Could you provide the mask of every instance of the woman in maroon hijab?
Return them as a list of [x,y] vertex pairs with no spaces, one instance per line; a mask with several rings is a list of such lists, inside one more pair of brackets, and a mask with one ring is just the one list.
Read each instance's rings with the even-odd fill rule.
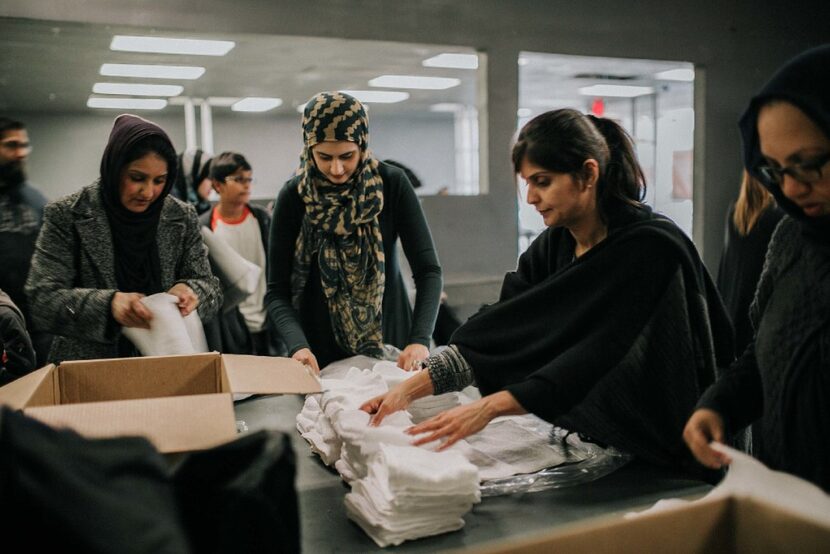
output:
[[184,316],[196,309],[203,320],[212,319],[222,301],[219,282],[211,273],[195,210],[169,195],[176,172],[176,154],[168,135],[155,124],[133,115],[121,115],[116,119],[101,161],[100,180],[47,206],[26,288],[32,308],[33,325],[56,335],[49,358],[53,361],[139,355],[137,349],[120,333],[123,327],[149,327],[152,314],[140,300],[143,296],[165,291],[177,297],[180,311]]

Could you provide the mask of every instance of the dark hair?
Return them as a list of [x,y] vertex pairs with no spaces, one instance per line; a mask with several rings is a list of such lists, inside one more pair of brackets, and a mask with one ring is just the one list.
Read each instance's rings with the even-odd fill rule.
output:
[[136,142],[125,155],[123,161],[120,171],[130,163],[143,157],[150,153],[154,153],[165,159],[168,167],[168,171],[167,182],[173,183],[176,177],[175,172],[178,165],[176,153],[172,145],[166,138],[159,135],[151,135]]
[[3,136],[7,131],[24,130],[26,129],[25,124],[19,121],[11,119],[6,117],[0,116],[0,136]]
[[251,166],[242,154],[228,151],[220,154],[212,159],[209,165],[210,178],[217,181],[224,181],[230,175],[241,169],[247,171],[253,170]]
[[412,186],[416,189],[421,188],[422,184],[420,180],[412,170],[407,166],[402,163],[395,160],[389,159],[383,160],[386,164],[394,166],[402,170],[410,182]]
[[561,109],[544,113],[532,119],[521,130],[512,151],[513,168],[518,174],[524,160],[554,172],[571,174],[575,179],[581,180],[585,178],[584,162],[589,159],[597,160],[599,168],[599,178],[597,184],[597,206],[600,216],[605,223],[620,209],[629,206],[640,206],[645,195],[646,185],[644,175],[635,155],[633,141],[623,128],[612,120],[585,115],[574,109]]

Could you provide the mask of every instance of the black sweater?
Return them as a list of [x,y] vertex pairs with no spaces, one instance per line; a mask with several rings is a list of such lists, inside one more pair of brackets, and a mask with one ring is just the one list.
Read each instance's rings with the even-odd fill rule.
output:
[[737,354],[741,354],[752,339],[753,333],[749,317],[749,310],[761,273],[768,245],[774,231],[784,214],[781,210],[774,206],[768,208],[762,212],[753,227],[747,235],[740,234],[734,223],[734,212],[735,208],[734,203],[727,213],[725,247],[720,260],[717,281],[718,288],[735,328],[735,346]]
[[[381,162],[379,169],[383,184],[384,205],[379,217],[386,267],[384,296],[382,306],[383,342],[402,348],[411,343],[428,345],[435,322],[442,286],[441,268],[427,223],[414,190],[401,170]],[[320,280],[319,267],[314,256],[299,312],[292,306],[290,282],[297,239],[304,213],[304,205],[298,193],[299,176],[286,183],[276,199],[270,235],[268,281],[265,301],[270,316],[291,354],[302,348],[311,348],[321,367],[335,360],[356,354],[344,351],[336,342]],[[410,307],[400,272],[396,244],[399,238],[412,271],[417,292],[414,309]]]

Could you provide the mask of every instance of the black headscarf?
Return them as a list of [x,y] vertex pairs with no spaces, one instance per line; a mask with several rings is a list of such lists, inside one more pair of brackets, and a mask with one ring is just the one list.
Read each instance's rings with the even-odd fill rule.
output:
[[[160,261],[156,239],[158,225],[165,198],[171,190],[176,174],[176,162],[175,151],[167,134],[156,124],[133,115],[125,114],[116,118],[102,158],[100,172],[101,195],[112,233],[116,281],[120,290],[127,292],[140,292],[146,294],[162,292]],[[122,205],[120,198],[121,173],[125,165],[142,156],[135,156],[136,148],[155,137],[165,143],[167,152],[155,152],[166,159],[168,165],[167,178],[164,189],[157,199],[142,213],[131,212]]]
[[764,161],[761,151],[757,127],[757,118],[762,107],[773,100],[783,100],[791,103],[803,111],[830,139],[830,45],[825,45],[804,52],[791,60],[781,68],[751,101],[740,121],[740,128],[743,140],[744,156],[744,164],[748,171],[768,188],[782,209],[801,223],[806,236],[823,244],[830,242],[830,215],[812,218],[805,215],[803,210],[785,196],[779,186],[772,186],[765,182],[757,169]]

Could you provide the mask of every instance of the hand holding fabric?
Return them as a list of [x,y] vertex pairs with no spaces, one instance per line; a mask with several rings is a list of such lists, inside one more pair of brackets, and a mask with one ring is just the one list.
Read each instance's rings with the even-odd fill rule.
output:
[[731,462],[728,456],[714,449],[709,444],[714,441],[722,443],[724,438],[724,424],[720,415],[715,411],[708,409],[698,409],[691,416],[683,432],[683,438],[697,460],[705,466],[716,470]]
[[116,292],[111,302],[111,312],[116,322],[125,327],[133,327],[149,329],[153,314],[140,300],[145,296],[140,293],[130,293]]
[[398,367],[406,371],[412,371],[420,368],[421,362],[429,356],[429,351],[427,347],[421,344],[413,343],[406,346],[399,356],[397,362]]
[[415,440],[412,444],[418,446],[442,439],[446,439],[437,450],[444,450],[456,442],[480,431],[494,418],[503,415],[514,415],[527,413],[525,409],[521,406],[512,394],[506,391],[500,391],[472,403],[456,407],[439,414],[428,420],[409,428],[406,432],[411,435],[427,434]]
[[177,305],[183,317],[188,315],[199,305],[199,299],[195,292],[186,284],[181,282],[174,285],[167,293],[177,297],[178,301]]

